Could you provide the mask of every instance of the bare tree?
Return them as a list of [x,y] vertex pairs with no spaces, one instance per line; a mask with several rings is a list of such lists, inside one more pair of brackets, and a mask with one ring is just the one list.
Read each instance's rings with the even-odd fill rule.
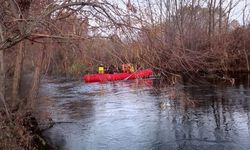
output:
[[[59,31],[56,25],[56,21],[64,19],[74,15],[79,17],[77,18],[83,20],[87,16],[101,26],[96,29],[105,28],[109,29],[112,28],[119,28],[122,26],[127,26],[126,22],[124,22],[123,17],[126,16],[126,12],[112,4],[104,0],[102,1],[63,1],[59,2],[57,1],[51,1],[42,5],[35,5],[40,7],[35,13],[32,9],[34,5],[31,5],[36,1],[26,0],[11,0],[9,1],[3,1],[7,4],[5,8],[10,13],[8,17],[8,22],[12,23],[13,30],[7,30],[1,33],[2,35],[6,35],[6,37],[2,38],[0,44],[0,52],[2,53],[12,47],[18,44],[19,46],[17,52],[14,73],[12,89],[12,98],[15,104],[18,98],[20,87],[20,83],[22,76],[22,70],[24,58],[24,52],[28,50],[29,41],[32,41],[37,38],[41,38],[56,39],[59,41],[83,40],[87,37],[83,37],[80,33],[75,32],[77,28],[76,26],[72,27],[73,32],[64,35],[63,32]],[[33,79],[32,87],[29,93],[29,99],[35,99],[38,90],[44,56],[46,52],[42,52],[39,56],[39,63],[37,63]],[[0,72],[4,74],[4,70]],[[66,17],[62,15],[67,14]]]
[[[24,56],[25,46],[25,42],[24,40],[19,42],[19,49],[17,52],[15,68],[14,76],[13,80],[12,95],[12,99],[14,100],[18,99],[17,97],[19,92],[21,76],[22,72],[22,68]],[[27,20],[29,13],[30,6],[31,2],[31,0],[18,0],[20,1],[11,0],[10,3],[11,9],[12,11],[14,16],[19,19]],[[27,22],[25,21],[20,21],[22,22],[18,23],[18,27],[21,36],[24,36],[25,32],[26,29],[27,31]]]

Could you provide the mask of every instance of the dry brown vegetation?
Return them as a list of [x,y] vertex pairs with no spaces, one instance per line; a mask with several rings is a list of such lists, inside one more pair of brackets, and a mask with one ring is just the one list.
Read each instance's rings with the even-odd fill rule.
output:
[[5,113],[1,111],[0,114],[0,120],[1,118],[0,127],[0,133],[1,131],[0,138],[0,149],[9,150],[22,150],[33,149],[31,150],[38,149],[50,149],[49,145],[46,144],[46,143],[40,135],[41,135],[41,131],[38,126],[36,119],[34,118],[30,112],[24,111],[12,114],[10,118],[6,117]]
[[[121,65],[119,64],[130,62],[142,68],[150,67],[162,75],[173,74],[181,74],[187,72],[210,73],[209,72],[226,74],[230,72],[250,72],[250,66],[249,62],[250,44],[249,1],[217,0],[190,0],[186,1],[178,0],[148,0],[144,1],[136,0],[131,0],[112,2],[107,0],[0,0],[0,89],[1,97],[0,108],[4,109],[6,114],[11,114],[16,110],[27,108],[32,109],[39,89],[41,75],[73,75],[78,77],[82,74],[90,72],[96,72],[96,68],[100,63]],[[240,11],[242,17],[235,20],[231,17],[238,5],[242,5]],[[28,75],[32,76],[27,80],[22,80]],[[20,87],[25,87],[26,94],[20,94],[25,89]]]

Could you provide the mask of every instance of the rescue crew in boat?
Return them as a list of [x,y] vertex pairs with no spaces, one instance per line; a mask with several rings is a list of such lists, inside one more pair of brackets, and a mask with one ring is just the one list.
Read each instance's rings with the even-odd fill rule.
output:
[[107,71],[105,71],[109,74],[112,74],[118,71],[115,70],[115,67],[112,63],[107,69]]
[[130,63],[129,66],[129,71],[130,73],[134,73],[135,71],[133,64]]
[[101,64],[100,64],[98,68],[98,72],[99,74],[103,74],[107,73],[110,74],[122,72],[123,73],[134,73],[135,71],[133,64],[129,63],[127,64],[122,64],[122,68],[120,72],[119,70],[116,66],[112,64],[108,67],[107,68],[103,66],[105,65]]
[[122,72],[125,73],[131,73],[135,72],[134,66],[130,63],[126,64],[122,64]]
[[[123,80],[141,78],[146,78],[150,77],[153,73],[152,69],[137,70],[136,71],[134,67],[131,63],[129,64],[125,64],[119,65],[122,67],[120,71],[120,67],[115,66],[104,67],[104,65],[102,64],[98,66],[98,74],[87,74],[83,76],[84,81],[87,82],[101,82],[110,81]],[[111,69],[106,69],[106,68],[110,68]],[[115,70],[112,69],[115,68]]]
[[103,64],[100,64],[98,68],[98,73],[100,74],[104,74],[105,73],[104,66]]
[[120,73],[121,72],[117,66],[113,64],[109,65],[109,67],[107,68],[108,69],[104,71],[109,74]]

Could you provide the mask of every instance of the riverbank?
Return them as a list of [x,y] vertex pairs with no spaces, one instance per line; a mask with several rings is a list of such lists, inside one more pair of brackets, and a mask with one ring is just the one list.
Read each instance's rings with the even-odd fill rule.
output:
[[41,130],[38,126],[37,120],[36,119],[32,114],[31,112],[16,112],[11,114],[10,118],[8,118],[4,111],[0,111],[0,141],[0,149],[9,150],[15,149],[24,150],[41,150],[43,149],[50,150],[52,149],[45,141],[41,135]]

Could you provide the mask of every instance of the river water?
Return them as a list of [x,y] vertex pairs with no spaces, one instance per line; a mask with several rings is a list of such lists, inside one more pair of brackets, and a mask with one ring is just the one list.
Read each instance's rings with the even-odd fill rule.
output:
[[111,150],[143,150],[202,149],[209,150],[213,149],[224,150],[250,150],[250,87],[247,81],[237,81],[235,85],[224,83],[212,84],[205,81],[191,82],[182,80],[174,86],[167,86],[158,82],[160,81],[151,79],[102,83],[92,83],[88,84],[78,81],[70,81],[62,79],[52,78],[43,79],[40,93],[46,93],[47,98],[41,98],[37,109],[43,113],[47,113],[55,123],[53,127],[47,130],[43,133],[47,140],[53,145],[55,149],[70,150],[102,150],[106,149]]

